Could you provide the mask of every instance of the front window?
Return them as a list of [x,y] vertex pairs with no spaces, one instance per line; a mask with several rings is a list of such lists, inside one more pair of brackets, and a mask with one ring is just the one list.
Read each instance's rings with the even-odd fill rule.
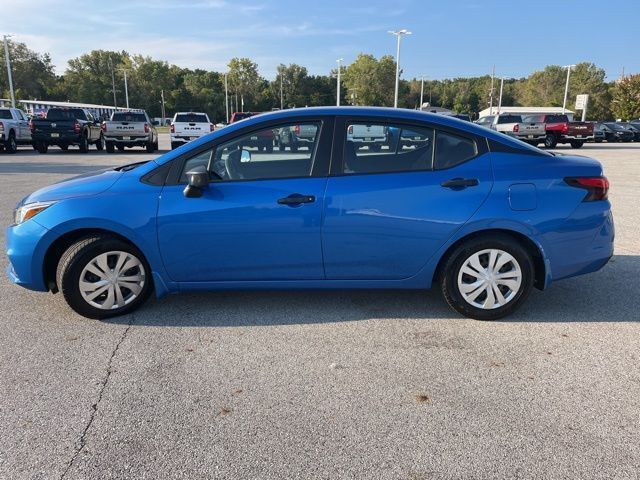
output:
[[288,124],[247,133],[191,157],[185,163],[181,177],[182,184],[187,181],[186,173],[196,167],[203,166],[208,169],[212,181],[260,180],[305,177],[311,176],[321,130],[321,122],[305,122],[301,123]]

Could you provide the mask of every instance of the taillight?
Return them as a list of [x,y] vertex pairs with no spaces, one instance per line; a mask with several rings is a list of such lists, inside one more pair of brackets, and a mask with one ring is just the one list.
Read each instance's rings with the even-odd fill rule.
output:
[[101,124],[101,128],[102,132],[107,132],[107,126],[106,122],[104,122]]
[[518,133],[520,128],[519,125],[520,124],[515,124],[513,128],[513,132]]
[[568,131],[568,124],[564,123],[566,124],[562,124],[562,133],[565,133],[565,135]]
[[348,128],[348,134],[353,134],[353,125],[349,125]]
[[74,124],[74,131],[76,134],[80,133],[81,129],[81,127],[80,123],[76,120]]
[[29,120],[28,125],[31,132],[34,133],[35,131],[35,126],[33,122],[33,120]]
[[0,131],[4,131],[4,126],[3,122],[0,121]]
[[606,177],[566,177],[564,180],[568,185],[586,190],[588,192],[582,202],[605,200],[608,198],[608,194],[610,183]]
[[170,126],[170,133],[175,133],[175,125],[172,123]]
[[149,125],[145,123],[144,126],[144,131],[145,133],[149,133]]
[[210,132],[213,132],[215,128],[214,124],[210,124]]

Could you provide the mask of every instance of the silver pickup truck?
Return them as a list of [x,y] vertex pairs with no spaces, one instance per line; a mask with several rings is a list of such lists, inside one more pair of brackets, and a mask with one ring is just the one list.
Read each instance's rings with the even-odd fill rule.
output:
[[101,125],[107,153],[113,153],[116,147],[120,152],[127,148],[137,146],[146,147],[147,152],[152,153],[158,149],[158,137],[155,125],[149,118],[146,112],[121,111],[113,113],[110,120],[105,122]]
[[534,145],[544,141],[546,134],[546,127],[544,123],[534,121],[528,117],[524,119],[518,114],[501,114],[499,115],[494,115],[481,118],[476,123]]
[[4,150],[8,153],[15,153],[19,144],[31,144],[31,133],[28,120],[26,116],[22,110],[14,108],[0,108],[0,150]]

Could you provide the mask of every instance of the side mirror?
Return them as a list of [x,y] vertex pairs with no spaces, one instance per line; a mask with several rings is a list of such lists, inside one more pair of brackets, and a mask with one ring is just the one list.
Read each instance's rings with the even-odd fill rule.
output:
[[196,167],[188,172],[187,173],[188,183],[183,192],[184,196],[190,198],[197,198],[202,196],[205,188],[207,188],[209,183],[209,174],[205,166],[200,165]]
[[251,162],[251,152],[247,150],[243,149],[242,148],[240,160],[242,164],[243,163],[246,163]]

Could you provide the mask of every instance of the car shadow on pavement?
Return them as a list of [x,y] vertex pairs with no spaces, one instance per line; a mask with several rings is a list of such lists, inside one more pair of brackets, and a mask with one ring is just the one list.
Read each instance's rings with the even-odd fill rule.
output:
[[[446,305],[436,286],[429,291],[404,290],[306,291],[258,291],[191,293],[167,296],[159,300],[152,300],[134,314],[133,323],[138,326],[232,327],[332,323],[374,319],[463,319]],[[499,322],[506,323],[538,322],[543,323],[587,322],[640,322],[640,289],[637,279],[640,275],[640,256],[621,255],[614,257],[610,263],[599,272],[558,282],[542,293],[536,289],[517,313]],[[133,321],[129,315],[105,320],[106,323],[125,324]]]
[[0,174],[22,174],[26,173],[35,174],[80,174],[114,168],[114,165],[92,164],[50,163],[52,162],[33,162],[15,163],[0,163]]

